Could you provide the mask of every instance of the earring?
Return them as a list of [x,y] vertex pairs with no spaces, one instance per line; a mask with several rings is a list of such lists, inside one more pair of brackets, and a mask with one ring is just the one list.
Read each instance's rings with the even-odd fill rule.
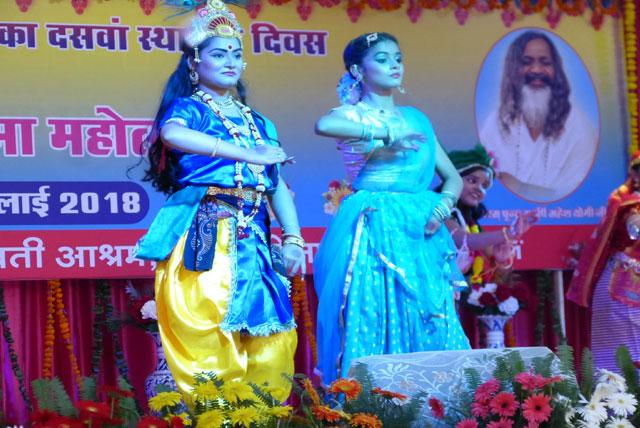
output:
[[199,82],[199,75],[195,69],[191,69],[193,70],[190,70],[189,75],[190,80],[193,85],[197,85]]
[[402,86],[401,85],[397,87],[397,90],[402,94],[406,94],[406,89]]
[[192,60],[196,63],[200,63],[201,61],[200,57],[199,56],[199,50],[196,46],[194,49],[194,60]]
[[246,69],[247,65],[247,63],[245,62],[243,62],[241,68],[243,71]]

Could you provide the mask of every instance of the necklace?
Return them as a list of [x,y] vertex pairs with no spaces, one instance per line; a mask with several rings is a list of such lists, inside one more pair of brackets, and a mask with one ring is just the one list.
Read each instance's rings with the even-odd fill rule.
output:
[[[244,212],[243,185],[244,179],[242,173],[244,162],[236,161],[234,179],[236,186],[237,212],[235,216],[237,220],[237,231],[239,239],[248,236],[244,230],[257,214],[260,208],[263,194],[266,189],[264,182],[264,176],[265,166],[255,164],[247,163],[248,168],[257,180],[256,191],[256,198],[253,207],[247,216]],[[194,99],[198,100],[207,105],[220,120],[232,138],[235,144],[241,147],[250,148],[250,143],[240,138],[241,130],[234,122],[224,116],[218,105],[210,95],[201,90],[197,90],[193,95]],[[264,145],[264,141],[257,128],[253,119],[250,108],[229,97],[230,101],[237,106],[255,141],[255,146]]]
[[[517,136],[515,136],[516,160],[516,167],[515,169],[516,173],[520,172],[522,164],[521,155],[522,134],[523,129],[525,129],[527,133],[529,132],[527,128],[526,123],[523,118],[520,118],[517,127]],[[545,137],[541,143],[544,144],[543,151],[543,181],[542,185],[548,188],[548,165],[549,157],[550,143]],[[535,144],[537,142],[532,142]]]
[[230,95],[225,98],[221,100],[219,99],[213,99],[213,102],[218,106],[222,108],[228,108],[234,105],[234,98]]

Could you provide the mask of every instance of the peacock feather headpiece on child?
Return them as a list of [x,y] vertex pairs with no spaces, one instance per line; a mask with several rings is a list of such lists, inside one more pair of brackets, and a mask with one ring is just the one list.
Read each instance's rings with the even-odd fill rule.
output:
[[481,144],[477,144],[472,150],[461,150],[449,152],[448,156],[458,172],[462,174],[470,169],[481,168],[490,173],[492,179],[495,178],[495,163],[492,157]]
[[[195,14],[184,30],[184,42],[192,48],[196,48],[209,37],[238,38],[242,44],[242,39],[244,32],[239,23],[234,13],[230,11],[225,3],[220,0],[166,0],[166,4],[183,9],[186,12],[191,10],[195,10]],[[242,1],[237,3],[242,6]]]

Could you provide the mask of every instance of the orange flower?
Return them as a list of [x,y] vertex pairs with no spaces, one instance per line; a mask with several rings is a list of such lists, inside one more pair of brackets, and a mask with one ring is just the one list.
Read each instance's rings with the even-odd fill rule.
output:
[[382,428],[383,424],[375,415],[363,413],[354,414],[350,422],[350,426],[356,428]]
[[320,421],[333,422],[339,422],[342,418],[346,416],[344,413],[334,410],[326,406],[319,405],[315,405],[311,407],[312,414]]
[[320,404],[320,398],[317,392],[308,378],[303,379],[303,386],[313,404],[318,405]]
[[344,393],[346,400],[355,399],[360,393],[362,388],[359,382],[355,380],[351,379],[345,379],[341,378],[336,380],[330,385],[329,392],[336,394]]
[[376,394],[388,399],[393,399],[406,400],[407,396],[399,393],[382,389],[378,387],[376,387],[371,390],[372,394]]

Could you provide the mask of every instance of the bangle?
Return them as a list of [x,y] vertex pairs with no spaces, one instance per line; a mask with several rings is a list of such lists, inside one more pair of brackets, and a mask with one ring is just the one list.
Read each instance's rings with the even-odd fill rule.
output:
[[362,130],[360,136],[360,140],[365,140],[365,139],[367,132],[367,126],[366,124],[362,124]]
[[369,124],[367,127],[367,134],[365,137],[365,141],[372,141],[374,140],[375,130],[373,125]]
[[283,245],[290,244],[295,245],[301,248],[304,248],[305,244],[305,243],[304,239],[300,236],[292,234],[287,234],[283,235]]
[[444,190],[440,192],[443,198],[444,199],[448,199],[451,203],[450,208],[452,208],[456,205],[458,198],[453,192],[446,190]]
[[221,138],[216,138],[216,140],[215,142],[212,150],[208,156],[213,158],[214,157],[215,157],[219,147],[222,141]]

